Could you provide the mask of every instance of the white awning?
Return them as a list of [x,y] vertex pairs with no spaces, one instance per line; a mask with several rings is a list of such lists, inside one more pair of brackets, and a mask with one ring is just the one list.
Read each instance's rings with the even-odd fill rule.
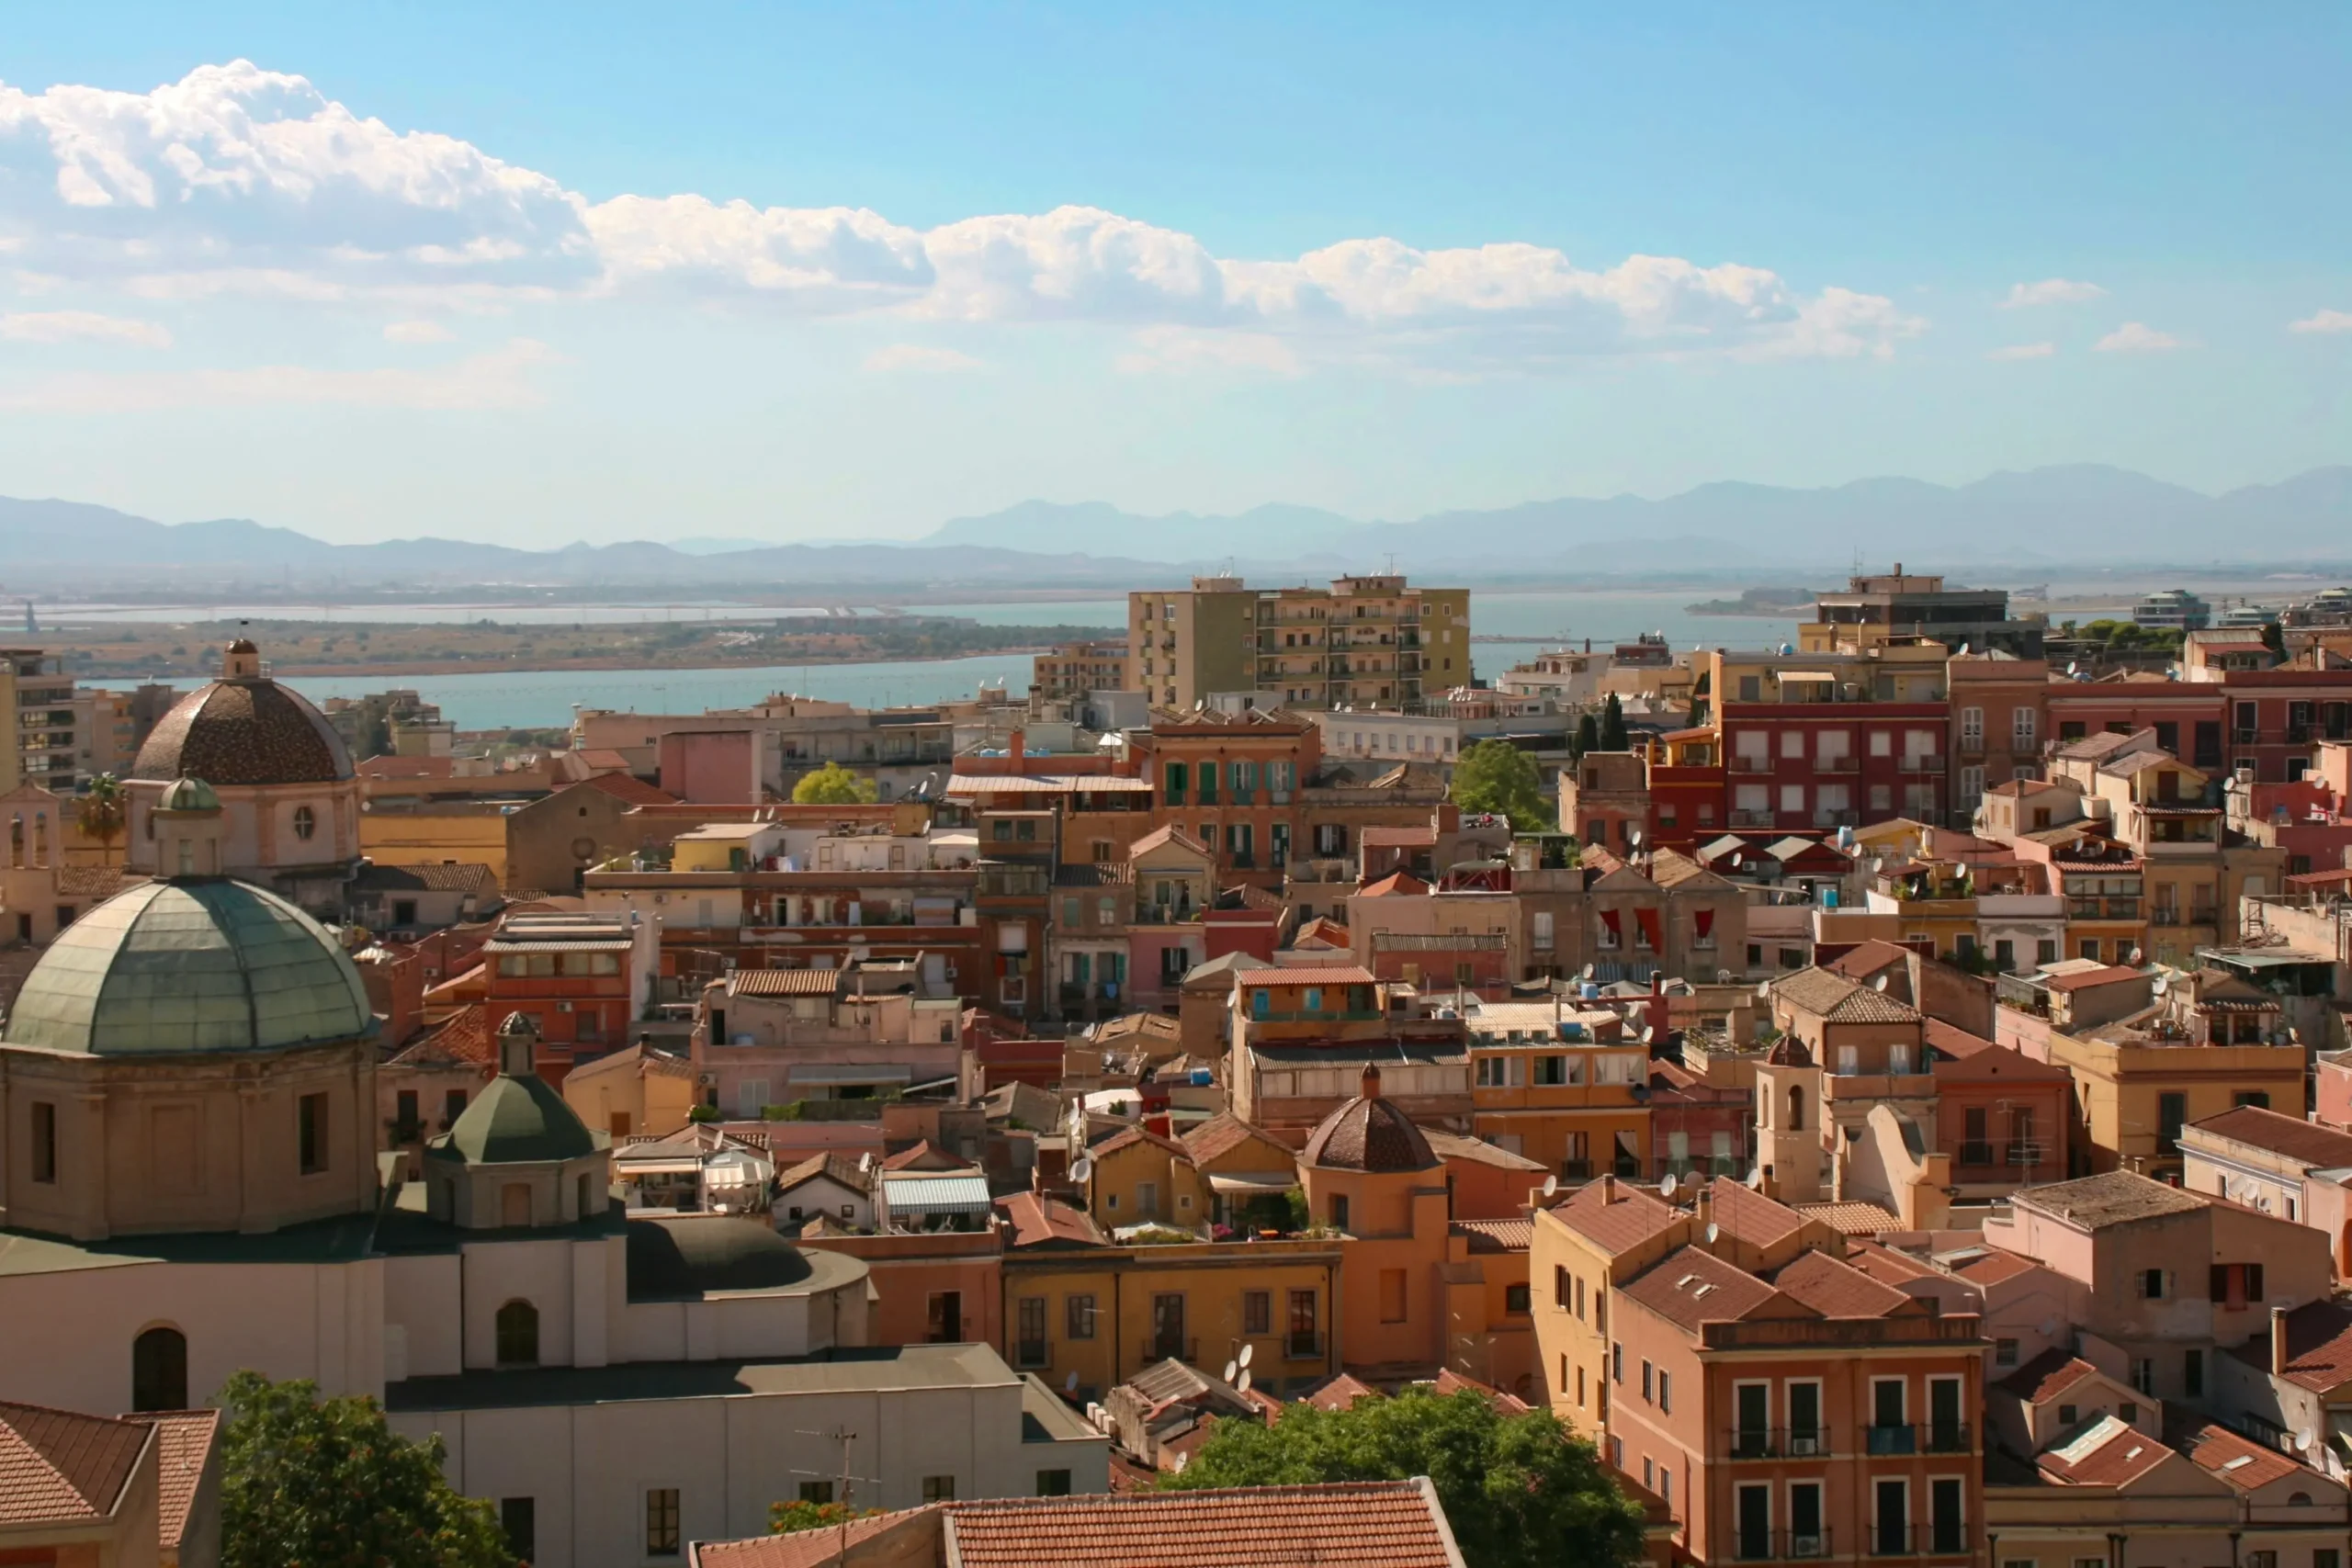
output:
[[1229,1196],[1257,1196],[1283,1193],[1298,1184],[1295,1173],[1278,1172],[1218,1173],[1210,1172],[1208,1178],[1213,1192]]

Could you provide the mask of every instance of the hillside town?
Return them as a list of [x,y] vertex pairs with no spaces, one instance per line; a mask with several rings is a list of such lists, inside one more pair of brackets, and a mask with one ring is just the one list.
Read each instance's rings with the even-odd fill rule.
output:
[[[204,1565],[220,1561],[221,1388],[242,1371],[378,1401],[395,1434],[439,1443],[448,1484],[492,1509],[506,1552],[546,1568],[1002,1562],[1005,1540],[1073,1562],[1479,1562],[1430,1477],[1189,1490],[1234,1432],[1423,1398],[1555,1420],[1589,1449],[1637,1561],[1697,1566],[1894,1562],[1945,1568],[2345,1568],[2352,1525],[2352,598],[2337,589],[2276,617],[2214,616],[2192,593],[2149,596],[2142,637],[2100,637],[1898,564],[1818,595],[1790,641],[1766,648],[1562,645],[1503,671],[1475,667],[1473,592],[1374,573],[1273,589],[1226,575],[1128,594],[1125,633],[1039,653],[1028,691],[878,710],[785,693],[746,708],[677,715],[581,708],[561,745],[462,735],[414,690],[312,704],[242,636],[198,688],[84,689],[34,647],[0,663],[17,741],[0,750],[0,1305],[19,1332],[0,1347],[0,1562]],[[841,1528],[771,1536],[771,1510],[800,1504]]]

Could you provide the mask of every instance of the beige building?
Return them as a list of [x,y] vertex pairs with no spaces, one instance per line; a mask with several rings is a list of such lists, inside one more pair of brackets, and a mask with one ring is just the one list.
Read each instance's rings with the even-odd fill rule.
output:
[[1217,693],[1257,692],[1300,710],[1355,708],[1415,711],[1428,693],[1470,684],[1471,672],[1469,591],[1412,587],[1401,574],[1371,574],[1334,579],[1328,588],[1250,589],[1238,577],[1195,577],[1190,590],[1142,591],[1128,595],[1128,677],[1157,705],[1188,708]]

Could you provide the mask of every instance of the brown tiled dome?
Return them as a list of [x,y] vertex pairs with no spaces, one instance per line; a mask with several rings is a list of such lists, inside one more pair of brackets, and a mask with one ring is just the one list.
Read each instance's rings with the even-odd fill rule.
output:
[[354,765],[343,739],[315,706],[298,694],[265,678],[217,680],[179,701],[159,722],[141,750],[129,776],[147,781],[198,776],[215,785],[263,785],[337,782],[354,778]]
[[1308,1165],[1318,1168],[1374,1172],[1408,1172],[1431,1168],[1440,1163],[1422,1133],[1408,1116],[1380,1095],[1377,1069],[1366,1070],[1363,1093],[1340,1106],[1317,1127],[1305,1146],[1304,1158]]

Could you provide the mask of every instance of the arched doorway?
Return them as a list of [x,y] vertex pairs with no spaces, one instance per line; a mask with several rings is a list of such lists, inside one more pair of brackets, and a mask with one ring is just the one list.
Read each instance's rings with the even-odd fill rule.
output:
[[538,1363],[538,1313],[531,1303],[518,1299],[503,1303],[495,1314],[496,1360],[500,1366],[533,1366]]
[[135,1338],[132,1352],[132,1410],[136,1412],[184,1410],[190,1407],[187,1393],[187,1346],[185,1335],[174,1327],[160,1325],[144,1330]]

